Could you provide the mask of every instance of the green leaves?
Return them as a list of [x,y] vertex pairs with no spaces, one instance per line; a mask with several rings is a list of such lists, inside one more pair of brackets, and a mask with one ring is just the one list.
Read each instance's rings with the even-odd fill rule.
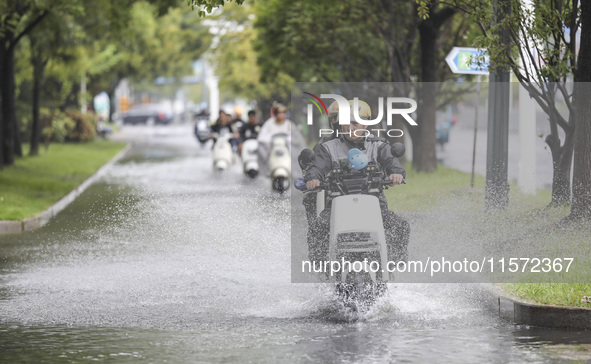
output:
[[[564,81],[571,76],[575,66],[574,62],[573,46],[576,39],[571,39],[569,34],[572,27],[579,28],[579,20],[577,16],[579,9],[572,9],[573,2],[564,0],[545,0],[532,2],[530,7],[524,5],[518,0],[507,0],[511,7],[511,13],[501,20],[493,19],[490,1],[486,0],[478,0],[470,3],[466,2],[462,3],[474,21],[483,25],[483,36],[479,38],[478,46],[487,48],[491,57],[491,62],[506,68],[511,68],[520,78],[534,80],[540,85],[546,83],[560,80]],[[500,35],[503,29],[508,29],[511,37],[512,44],[510,53],[505,52]],[[574,18],[575,23],[571,24]]]
[[211,17],[212,20],[210,24],[212,31],[216,33],[215,48],[212,49],[212,63],[216,65],[216,74],[219,78],[219,84],[221,92],[228,96],[259,100],[264,99],[272,99],[274,95],[279,95],[284,99],[288,99],[288,93],[292,79],[280,71],[267,81],[261,81],[261,69],[257,63],[257,54],[253,46],[257,33],[253,27],[255,16],[255,9],[248,4],[239,5],[235,4],[227,4],[221,13]]
[[[320,2],[311,0],[304,0],[295,2],[287,0],[275,0],[256,5],[257,15],[255,27],[258,33],[255,45],[264,79],[271,80],[281,71],[300,81],[314,79],[318,81],[385,81],[389,72],[388,58],[384,36],[394,32],[400,31],[397,38],[401,44],[405,39],[401,31],[408,18],[401,9],[399,21],[389,23],[388,12],[384,13],[382,1],[348,0],[328,0]],[[408,11],[411,4],[407,2]]]
[[[202,17],[206,16],[207,14],[211,14],[214,10],[225,5],[225,0],[187,0],[187,5],[191,7],[192,10],[195,10],[195,8],[199,8],[198,13],[199,16]],[[236,4],[240,5],[244,3],[244,0],[233,0]],[[228,3],[233,1],[229,0]]]
[[412,0],[418,5],[417,9],[417,13],[421,19],[425,19],[429,18],[429,9],[431,2],[430,0]]

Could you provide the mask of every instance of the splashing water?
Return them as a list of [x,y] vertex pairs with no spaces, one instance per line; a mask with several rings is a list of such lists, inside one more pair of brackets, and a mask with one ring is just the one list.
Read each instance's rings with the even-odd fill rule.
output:
[[[154,134],[136,145],[132,153],[51,222],[39,230],[21,235],[0,237],[0,281],[0,362],[109,359],[187,362],[260,362],[265,363],[313,361],[324,362],[381,362],[397,360],[451,362],[464,361],[551,362],[553,357],[534,344],[523,344],[514,327],[500,321],[484,307],[480,286],[449,284],[390,284],[387,292],[367,313],[350,312],[335,298],[333,285],[290,283],[290,199],[272,193],[268,179],[246,180],[237,164],[221,176],[213,174],[209,149],[199,149],[187,129],[180,128],[169,135]],[[429,239],[431,234],[413,230],[413,245]]]

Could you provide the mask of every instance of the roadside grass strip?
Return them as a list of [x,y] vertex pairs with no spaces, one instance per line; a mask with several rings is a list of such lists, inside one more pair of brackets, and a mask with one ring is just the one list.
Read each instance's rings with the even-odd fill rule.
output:
[[[500,286],[508,293],[530,302],[575,307],[591,307],[591,299],[585,301],[584,296],[591,297],[591,260],[591,226],[588,222],[560,224],[561,220],[569,214],[571,206],[547,207],[551,200],[551,190],[537,190],[536,196],[520,192],[516,184],[511,184],[509,206],[506,210],[486,211],[484,206],[485,192],[485,180],[483,176],[476,176],[474,188],[470,188],[470,175],[440,165],[435,173],[416,173],[407,165],[407,184],[391,188],[386,192],[389,208],[410,222],[412,231],[409,249],[409,259],[432,257],[464,257],[479,261],[493,259],[494,270],[487,264],[485,271],[489,274],[484,281],[501,282]],[[568,264],[567,258],[572,260],[568,272],[565,271]],[[425,256],[412,256],[413,250],[416,254]]]
[[[39,156],[17,158],[13,166],[6,167],[0,170],[0,220],[21,220],[32,217],[48,208],[93,174],[125,147],[125,143],[119,143],[102,140],[97,140],[87,143],[51,144],[47,153],[42,146]],[[24,154],[28,155],[28,146],[24,145]]]

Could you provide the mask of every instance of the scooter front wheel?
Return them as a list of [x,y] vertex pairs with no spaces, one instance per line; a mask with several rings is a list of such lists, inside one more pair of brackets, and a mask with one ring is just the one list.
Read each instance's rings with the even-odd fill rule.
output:
[[289,182],[287,178],[283,177],[275,177],[272,182],[272,186],[273,190],[278,192],[282,195],[289,187]]
[[258,173],[258,171],[254,169],[251,169],[247,171],[246,170],[245,174],[252,179],[255,179],[257,177]]
[[387,291],[387,285],[382,282],[375,283],[367,279],[361,274],[354,274],[351,281],[346,283],[337,283],[336,288],[336,294],[342,301],[345,306],[355,311],[363,311],[369,309],[375,302],[379,298]]

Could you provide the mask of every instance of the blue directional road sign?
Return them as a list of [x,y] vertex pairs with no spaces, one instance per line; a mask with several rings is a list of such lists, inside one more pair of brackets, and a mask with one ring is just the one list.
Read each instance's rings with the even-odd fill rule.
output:
[[454,47],[445,59],[453,73],[464,74],[489,75],[489,69],[490,60],[486,50],[484,49],[472,48]]

